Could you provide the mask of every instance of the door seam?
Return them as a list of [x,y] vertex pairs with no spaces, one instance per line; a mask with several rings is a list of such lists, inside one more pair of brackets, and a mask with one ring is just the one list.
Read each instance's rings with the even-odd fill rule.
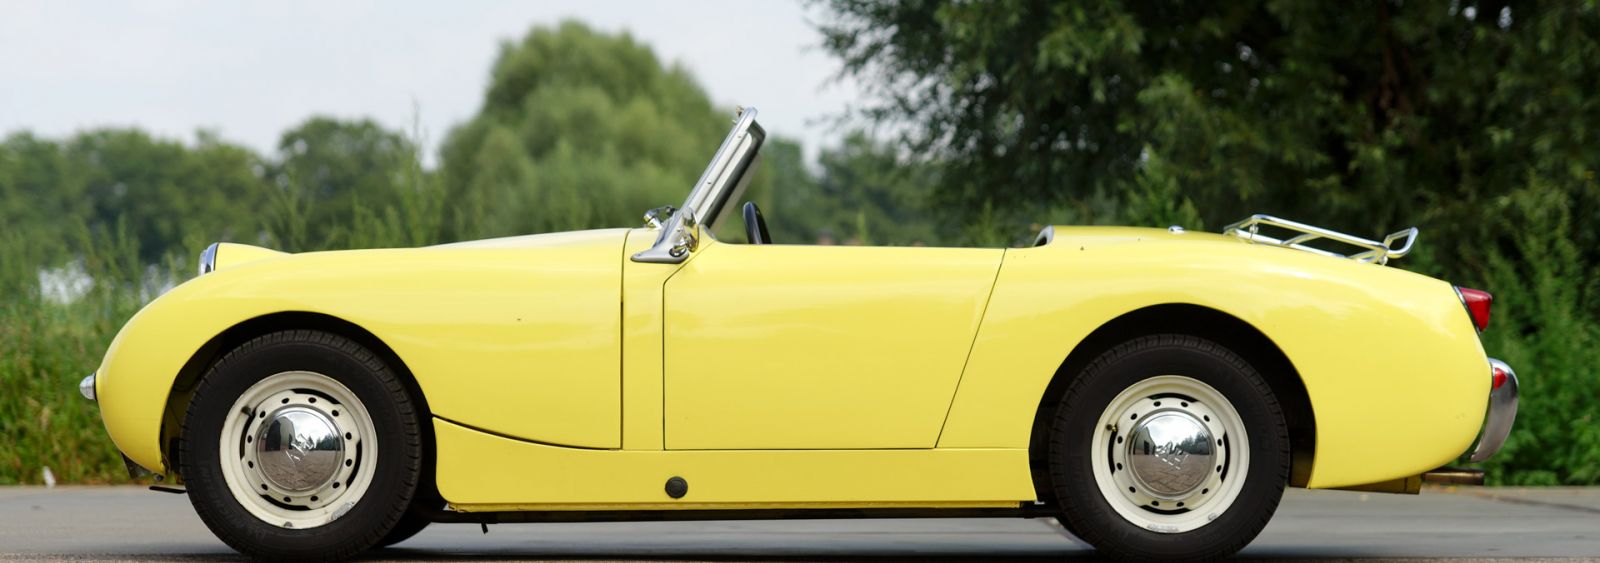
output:
[[1002,253],[982,309],[980,313],[978,326],[975,330],[962,366],[956,385],[951,394],[946,414],[942,421],[941,426],[932,447],[937,449],[942,439],[942,435],[948,423],[950,415],[953,411],[955,399],[959,396],[959,392],[978,340],[987,321],[987,310],[991,303],[995,289],[998,285],[999,276],[1004,267],[1006,255],[1009,253],[1009,249],[1002,249]]

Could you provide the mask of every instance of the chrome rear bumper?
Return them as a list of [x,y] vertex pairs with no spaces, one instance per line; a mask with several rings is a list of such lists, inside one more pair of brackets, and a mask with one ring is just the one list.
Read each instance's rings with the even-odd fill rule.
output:
[[1490,358],[1489,362],[1492,387],[1484,426],[1478,443],[1469,459],[1472,462],[1480,462],[1488,459],[1500,450],[1511,430],[1516,416],[1518,405],[1518,381],[1515,373],[1509,365],[1497,359]]

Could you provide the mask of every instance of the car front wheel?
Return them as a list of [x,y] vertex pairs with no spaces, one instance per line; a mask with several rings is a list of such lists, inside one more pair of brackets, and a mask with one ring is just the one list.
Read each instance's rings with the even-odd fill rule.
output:
[[1288,431],[1280,406],[1263,377],[1244,359],[1217,343],[1193,336],[1170,334],[1141,337],[1113,348],[1092,361],[1065,390],[1051,427],[1048,456],[1052,485],[1061,506],[1063,524],[1106,556],[1129,560],[1221,558],[1239,551],[1261,531],[1275,510],[1288,479],[1290,463]]
[[259,558],[298,560],[344,559],[378,544],[402,521],[418,487],[421,453],[420,417],[393,371],[369,350],[342,336],[316,331],[284,331],[255,338],[227,353],[201,380],[185,416],[180,443],[180,466],[193,504],[201,519],[219,538],[242,553]]

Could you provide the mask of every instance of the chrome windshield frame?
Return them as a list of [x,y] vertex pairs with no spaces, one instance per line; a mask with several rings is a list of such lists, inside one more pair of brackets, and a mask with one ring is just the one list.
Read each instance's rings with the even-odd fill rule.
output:
[[730,214],[733,206],[727,205],[729,200],[739,197],[748,185],[761,147],[766,137],[764,129],[756,122],[757,110],[752,107],[738,109],[734,126],[727,135],[683,204],[679,206],[680,210],[695,209],[695,221],[708,231],[713,230]]
[[650,249],[635,254],[632,259],[637,262],[660,263],[681,263],[697,246],[699,237],[706,237],[731,214],[736,205],[729,205],[730,201],[740,198],[751,180],[766,133],[756,121],[757,109],[740,107],[734,124],[684,202],[665,222],[661,221],[658,213],[646,213],[647,226],[659,229],[657,239]]

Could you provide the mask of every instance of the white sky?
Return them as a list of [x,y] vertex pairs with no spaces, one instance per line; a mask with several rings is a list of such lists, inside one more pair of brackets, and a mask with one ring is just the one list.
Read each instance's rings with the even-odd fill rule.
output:
[[165,1],[108,2],[0,0],[0,135],[24,129],[55,139],[92,127],[136,125],[160,135],[192,142],[195,130],[205,128],[270,155],[280,134],[314,114],[373,118],[392,128],[410,130],[414,114],[418,116],[431,153],[449,129],[477,112],[500,40],[518,39],[531,27],[573,18],[610,33],[626,29],[667,61],[678,61],[691,70],[716,103],[755,105],[768,131],[801,139],[812,159],[820,145],[834,145],[840,133],[827,118],[842,112],[860,95],[854,84],[833,82],[839,63],[820,48],[821,37],[810,24],[819,14],[793,0],[658,2],[619,0],[512,2],[325,1],[195,2]]

